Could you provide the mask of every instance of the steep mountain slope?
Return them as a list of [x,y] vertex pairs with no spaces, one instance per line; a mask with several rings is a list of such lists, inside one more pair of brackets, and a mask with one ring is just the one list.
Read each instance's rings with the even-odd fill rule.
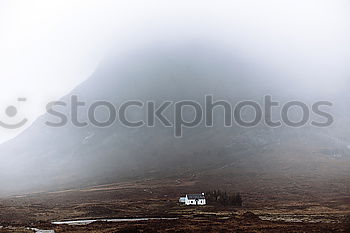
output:
[[[204,179],[206,183],[229,180],[235,185],[237,179],[245,180],[247,188],[251,189],[259,182],[273,183],[274,178],[303,176],[312,177],[320,175],[342,180],[347,179],[346,172],[349,166],[350,140],[342,123],[349,121],[347,116],[342,115],[341,121],[329,128],[314,128],[310,126],[299,128],[269,128],[262,123],[252,128],[234,126],[227,128],[223,126],[223,112],[217,109],[214,116],[216,126],[209,128],[201,124],[195,128],[185,129],[183,138],[174,138],[174,127],[164,127],[157,121],[155,127],[128,128],[120,125],[118,121],[110,127],[97,127],[90,124],[83,127],[74,126],[71,122],[62,127],[48,127],[46,121],[57,122],[57,116],[46,114],[38,119],[33,125],[18,137],[0,147],[0,174],[1,194],[57,189],[107,183],[125,179],[198,176]],[[79,122],[88,121],[87,106],[98,100],[108,101],[117,106],[128,100],[155,101],[157,106],[163,101],[193,100],[203,103],[205,95],[212,94],[216,100],[223,99],[236,103],[241,100],[249,99],[260,101],[265,94],[272,94],[275,99],[284,101],[293,98],[309,100],[300,95],[300,88],[296,92],[289,80],[285,80],[269,70],[245,62],[236,55],[214,48],[195,46],[172,47],[137,51],[126,57],[118,57],[110,58],[100,66],[93,76],[79,86],[70,94],[62,99],[68,106],[55,106],[56,110],[64,113],[70,118],[74,115],[71,109],[71,96],[76,95],[80,101],[84,101],[86,106],[78,109]],[[144,109],[131,108],[128,116],[134,120],[148,118]],[[108,113],[103,108],[96,111],[96,119],[103,121],[107,119]],[[174,112],[170,108],[165,114],[173,121]],[[185,115],[192,116],[191,110],[186,110]],[[244,116],[253,117],[248,110]],[[336,109],[333,113],[338,114],[341,109]],[[274,117],[280,117],[275,112]],[[242,185],[236,188],[244,189]]]

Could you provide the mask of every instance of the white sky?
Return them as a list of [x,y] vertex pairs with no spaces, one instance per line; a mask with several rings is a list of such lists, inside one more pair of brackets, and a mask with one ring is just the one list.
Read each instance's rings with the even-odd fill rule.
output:
[[[349,78],[350,44],[350,0],[276,0],[180,1],[144,1],[58,0],[0,0],[0,120],[9,123],[16,123],[25,117],[29,119],[28,127],[39,115],[44,113],[46,103],[58,99],[66,94],[91,74],[111,46],[122,49],[134,47],[150,40],[165,38],[175,40],[192,36],[214,38],[223,43],[238,47],[242,53],[273,66],[288,70],[296,75],[300,82],[311,87],[317,82],[317,89],[337,91]],[[21,132],[25,127],[18,130],[0,129],[0,142],[6,141]],[[10,119],[3,113],[8,105],[15,105],[19,110],[19,115]],[[17,103],[17,97],[27,97],[27,102]]]

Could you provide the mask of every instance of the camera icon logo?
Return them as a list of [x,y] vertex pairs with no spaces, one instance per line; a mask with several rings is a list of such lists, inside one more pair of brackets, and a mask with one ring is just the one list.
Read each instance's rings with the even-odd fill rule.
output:
[[[17,123],[13,123],[13,124],[6,123],[0,120],[0,127],[2,127],[6,129],[17,129],[22,127],[27,123],[28,119],[24,118]],[[5,113],[8,118],[13,118],[18,114],[18,110],[17,107],[13,106],[14,105],[10,105],[5,109]],[[26,100],[26,98],[18,98],[17,101],[20,102],[25,102]]]

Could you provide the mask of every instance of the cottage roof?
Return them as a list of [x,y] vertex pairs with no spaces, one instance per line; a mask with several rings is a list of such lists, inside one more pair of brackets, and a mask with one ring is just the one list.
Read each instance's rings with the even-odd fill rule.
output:
[[205,196],[202,194],[187,194],[187,198],[190,199],[205,199]]

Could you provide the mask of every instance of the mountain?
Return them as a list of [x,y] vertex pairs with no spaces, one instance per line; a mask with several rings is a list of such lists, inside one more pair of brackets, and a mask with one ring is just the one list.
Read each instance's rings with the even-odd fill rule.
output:
[[[347,170],[350,164],[350,138],[347,133],[349,116],[345,102],[337,99],[336,105],[331,111],[337,121],[331,127],[319,128],[308,125],[298,128],[284,126],[271,128],[262,122],[253,128],[241,127],[236,124],[230,127],[224,127],[223,109],[214,110],[214,127],[205,127],[203,122],[194,128],[185,128],[181,138],[174,137],[174,127],[165,127],[157,120],[154,127],[141,127],[133,128],[122,126],[118,118],[110,127],[97,127],[90,123],[86,126],[76,127],[70,120],[66,125],[59,127],[48,126],[47,122],[59,122],[58,116],[47,113],[35,121],[33,125],[20,135],[0,147],[0,194],[4,195],[28,192],[44,191],[109,183],[127,180],[195,177],[208,187],[221,185],[243,191],[264,190],[268,185],[283,184],[287,182],[295,182],[312,192],[312,187],[325,185],[326,190],[331,190],[331,182],[346,193],[349,187],[345,181],[349,178]],[[272,70],[252,62],[247,62],[240,54],[216,47],[193,45],[156,46],[146,49],[136,50],[122,57],[117,55],[110,57],[103,62],[90,78],[60,100],[67,106],[56,105],[51,108],[64,114],[70,119],[75,115],[71,109],[72,105],[71,98],[75,96],[86,105],[78,108],[78,122],[89,122],[88,106],[100,100],[107,101],[117,107],[129,100],[154,101],[158,107],[164,101],[194,100],[204,105],[205,95],[212,95],[215,100],[227,100],[234,105],[243,100],[253,100],[261,103],[265,95],[269,94],[276,100],[283,102],[296,99],[309,104],[318,97],[306,94],[306,90]],[[128,111],[128,117],[133,121],[147,118],[147,113],[144,108],[131,107]],[[96,108],[95,116],[98,121],[106,121],[109,115],[105,107]],[[193,109],[184,109],[184,119],[194,118]],[[174,110],[170,107],[164,114],[173,122]],[[249,119],[253,119],[254,113],[247,109],[242,114]],[[273,112],[273,119],[280,119],[279,112]],[[300,112],[295,111],[293,117],[300,118]]]

